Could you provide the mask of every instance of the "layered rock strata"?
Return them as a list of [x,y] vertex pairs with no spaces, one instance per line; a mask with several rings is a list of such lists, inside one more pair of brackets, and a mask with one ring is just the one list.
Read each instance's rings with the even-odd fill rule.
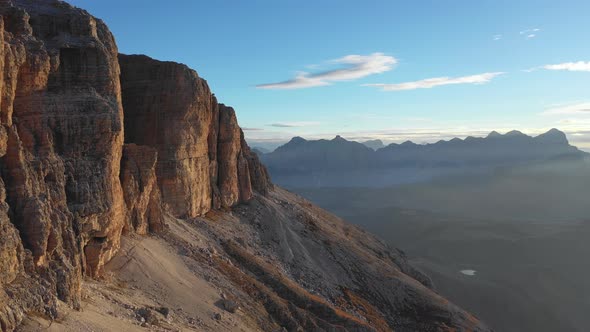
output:
[[264,194],[271,185],[266,171],[244,141],[234,110],[218,102],[205,81],[193,70],[182,64],[158,61],[142,55],[120,55],[121,81],[125,114],[125,142],[154,147],[158,153],[156,172],[164,206],[176,217],[193,217],[201,215],[213,208],[228,208],[252,198],[254,189]]
[[[76,309],[80,306],[82,276],[99,277],[106,264],[118,250],[123,231],[144,234],[162,229],[164,208],[178,216],[193,216],[205,213],[213,207],[229,207],[253,197],[252,187],[263,189],[271,184],[266,177],[253,186],[250,182],[250,167],[259,175],[262,165],[252,163],[233,112],[219,111],[220,107],[204,81],[193,71],[179,64],[158,62],[144,57],[130,57],[130,62],[123,61],[124,78],[132,77],[133,68],[148,70],[145,85],[134,93],[137,82],[123,81],[129,93],[124,99],[138,104],[128,108],[128,135],[124,134],[123,102],[118,51],[113,37],[104,23],[82,10],[57,0],[0,0],[0,212],[0,299],[0,323],[3,329],[11,330],[25,311],[37,311],[50,317],[55,316],[55,306],[46,298],[53,295]],[[38,291],[21,293],[10,291],[16,283]],[[218,135],[233,142],[218,143]],[[124,136],[132,143],[124,146]],[[227,149],[228,144],[237,148]]]

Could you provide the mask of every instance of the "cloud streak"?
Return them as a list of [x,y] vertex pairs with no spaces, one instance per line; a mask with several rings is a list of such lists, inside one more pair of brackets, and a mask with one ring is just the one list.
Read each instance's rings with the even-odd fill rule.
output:
[[590,72],[590,61],[586,62],[582,61],[577,61],[579,62],[569,62],[558,64],[553,64],[542,66],[543,69],[552,70],[562,70],[566,71],[583,72]]
[[393,84],[365,84],[362,86],[367,86],[380,88],[383,91],[400,91],[420,89],[427,89],[440,86],[462,84],[474,84],[478,85],[488,83],[494,78],[505,73],[501,72],[491,72],[489,73],[485,73],[474,75],[459,77],[443,77],[431,78],[417,81]]
[[334,82],[356,80],[370,75],[383,73],[391,70],[397,63],[397,59],[391,56],[385,55],[382,53],[375,53],[368,55],[348,55],[341,58],[329,61],[330,64],[340,65],[341,68],[334,69],[316,73],[300,72],[292,79],[281,82],[257,85],[256,87],[260,89],[298,89],[307,88],[330,85]]
[[531,39],[536,37],[538,32],[539,32],[542,30],[538,28],[531,28],[533,29],[528,29],[520,31],[520,35],[524,36],[527,39]]
[[292,128],[301,127],[312,126],[316,126],[320,124],[319,122],[281,122],[279,123],[273,123],[266,125],[268,126],[278,128]]
[[541,115],[549,116],[564,115],[589,116],[590,116],[590,102],[579,103],[551,108],[546,110],[541,113]]

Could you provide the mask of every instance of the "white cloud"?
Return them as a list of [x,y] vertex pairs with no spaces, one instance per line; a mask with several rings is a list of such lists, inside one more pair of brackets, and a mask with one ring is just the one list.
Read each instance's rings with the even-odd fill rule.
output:
[[500,40],[504,37],[500,34],[495,35],[493,36],[493,40],[496,41]]
[[520,31],[520,35],[527,35],[527,36],[535,33],[541,31],[539,28],[533,28],[531,29],[527,29]]
[[549,70],[556,70],[577,71],[590,72],[590,61],[586,62],[582,61],[577,61],[579,62],[570,62],[558,64],[553,64],[542,66],[542,68]]
[[541,29],[537,28],[532,28],[530,29],[526,29],[519,32],[519,34],[527,39],[531,39],[536,37],[539,31],[540,33]]
[[560,106],[547,109],[541,113],[541,115],[552,116],[559,116],[563,115],[576,116],[590,116],[590,102],[584,102],[580,103],[573,104]]
[[311,122],[301,121],[299,122],[285,122],[273,123],[266,125],[268,126],[278,128],[290,128],[299,127],[316,126],[321,124],[318,122]]
[[393,84],[366,84],[362,86],[369,86],[381,88],[384,91],[398,91],[420,89],[431,88],[439,86],[459,84],[484,84],[489,82],[497,76],[503,74],[503,72],[493,72],[489,73],[484,73],[475,75],[451,78],[453,77],[445,77],[431,78],[418,81]]
[[330,85],[333,82],[355,80],[371,75],[386,72],[392,69],[397,62],[396,58],[379,53],[375,53],[368,55],[349,55],[327,62],[331,64],[343,65],[345,67],[316,73],[301,72],[297,74],[295,78],[281,82],[257,85],[257,88],[264,89],[297,89],[314,87]]

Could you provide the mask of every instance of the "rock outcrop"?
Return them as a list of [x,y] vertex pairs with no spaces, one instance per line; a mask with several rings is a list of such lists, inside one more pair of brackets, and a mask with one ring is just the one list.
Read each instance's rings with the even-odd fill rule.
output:
[[126,130],[125,135],[125,142],[154,147],[158,151],[157,175],[163,202],[175,216],[194,216],[207,212],[211,207],[211,196],[209,182],[208,133],[216,103],[205,81],[187,67],[171,62],[161,62],[145,56],[126,56],[120,55],[120,59],[122,88]]
[[[6,191],[6,202],[10,207],[10,221],[18,229],[23,248],[27,251],[30,261],[28,273],[43,280],[47,287],[62,300],[77,308],[80,303],[80,282],[82,273],[94,276],[100,272],[101,265],[112,257],[119,245],[120,234],[124,224],[125,210],[119,178],[119,171],[123,138],[123,122],[116,46],[113,37],[104,23],[85,12],[58,1],[13,0],[0,2],[1,25],[0,66],[0,168]],[[14,260],[7,260],[14,267]]]
[[[45,307],[43,297],[53,294],[75,308],[79,308],[82,275],[99,277],[104,266],[119,249],[122,231],[144,234],[163,229],[163,207],[178,216],[190,217],[208,212],[212,207],[229,207],[252,198],[254,186],[264,192],[270,184],[263,169],[244,143],[234,112],[218,104],[204,80],[186,66],[152,60],[146,57],[122,57],[124,72],[121,76],[117,47],[112,35],[104,23],[84,11],[57,0],[0,0],[0,166],[1,173],[0,218],[0,284],[6,291],[21,275],[43,295],[21,301],[23,310],[42,311],[50,317],[56,308]],[[20,316],[0,305],[0,319],[4,330],[14,325]],[[128,131],[124,134],[123,99],[121,93],[121,78],[125,84]],[[250,183],[251,167],[259,183]],[[123,147],[125,136],[131,144]],[[16,302],[15,292],[10,298]]]
[[142,55],[120,55],[122,95],[125,112],[125,142],[154,147],[158,153],[156,171],[163,204],[176,217],[193,217],[201,215],[213,208],[228,208],[253,198],[253,189],[263,193],[271,186],[267,173],[247,146],[233,109],[217,102],[206,82],[193,70],[182,64],[158,61]]

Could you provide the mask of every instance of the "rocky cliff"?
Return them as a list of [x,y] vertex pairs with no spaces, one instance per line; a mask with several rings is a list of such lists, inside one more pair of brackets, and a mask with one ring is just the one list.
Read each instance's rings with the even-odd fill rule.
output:
[[[195,216],[220,207],[228,208],[253,196],[253,187],[263,191],[270,184],[244,144],[234,111],[218,104],[206,84],[195,72],[182,65],[160,62],[143,57],[121,57],[123,72],[121,76],[117,48],[113,37],[104,23],[85,12],[60,1],[2,0],[0,4],[0,148],[1,186],[0,237],[0,285],[12,283],[20,277],[29,279],[48,295],[53,294],[75,308],[80,307],[80,286],[82,275],[99,276],[105,263],[117,252],[123,230],[145,234],[149,231],[162,229],[162,209],[179,216]],[[53,307],[42,305],[36,309],[32,299],[25,299],[22,310],[38,310],[50,316],[55,314]],[[4,330],[15,325],[17,312],[0,316]],[[123,102],[128,106],[125,123],[129,127],[124,134]],[[121,81],[126,95],[122,97]]]
[[212,208],[228,208],[252,198],[254,187],[263,192],[270,184],[267,176],[245,143],[233,109],[217,102],[206,82],[193,70],[182,64],[158,61],[142,55],[120,55],[121,81],[125,114],[125,142],[154,147],[159,155],[156,170],[163,203],[172,214],[179,217],[193,217],[204,214]]
[[[0,65],[0,167],[6,193],[3,214],[7,211],[12,226],[3,221],[3,227],[13,234],[13,225],[18,231],[20,241],[13,243],[14,235],[8,237],[9,252],[24,253],[9,261],[9,269],[19,274],[11,273],[1,282],[5,284],[13,281],[37,284],[47,294],[56,294],[62,300],[74,307],[80,307],[80,286],[82,273],[97,276],[103,264],[111,258],[118,248],[125,217],[125,208],[119,176],[123,139],[123,120],[116,44],[106,25],[85,12],[60,2],[28,1],[0,1],[1,26]],[[43,304],[44,300],[31,291],[21,299],[25,311],[34,308],[50,316],[56,313],[50,302]],[[14,324],[18,309],[14,309],[7,319],[0,319],[8,327]],[[3,233],[1,242],[7,242]]]
[[[81,309],[83,285],[104,275],[105,265],[118,255],[122,239],[160,232],[160,239],[194,261],[192,267],[209,268],[244,295],[256,314],[247,318],[258,328],[382,330],[431,326],[432,330],[463,328],[484,328],[475,318],[447,302],[428,288],[428,279],[407,265],[403,256],[384,247],[378,240],[347,225],[322,211],[272,185],[265,168],[246,144],[233,109],[217,102],[206,83],[194,70],[174,62],[163,62],[139,55],[119,55],[115,41],[105,24],[84,11],[57,0],[0,0],[0,328],[11,332],[28,314],[53,319],[59,316],[60,300],[69,308]],[[190,226],[200,222],[208,229],[189,243],[187,233],[198,234]],[[194,250],[205,238],[210,247],[203,251]],[[216,224],[216,216],[232,222]],[[168,221],[173,221],[177,231],[169,229]],[[166,261],[170,271],[179,268]],[[310,285],[321,290],[313,294]]]

